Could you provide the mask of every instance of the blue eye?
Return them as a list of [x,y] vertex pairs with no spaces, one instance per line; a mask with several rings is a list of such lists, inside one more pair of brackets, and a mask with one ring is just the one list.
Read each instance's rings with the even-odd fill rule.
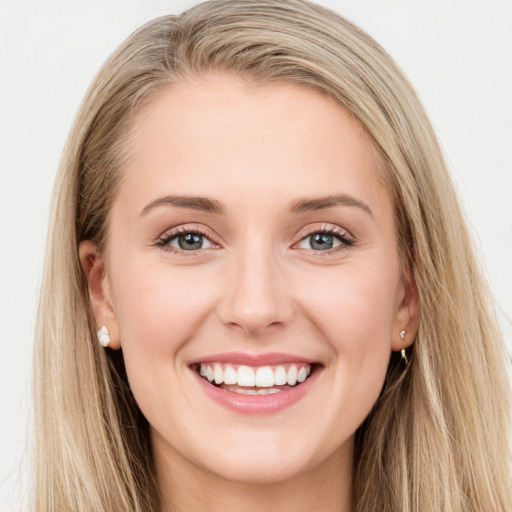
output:
[[[331,249],[340,244],[338,240],[336,240],[334,236],[330,234],[326,233],[316,233],[308,237],[311,248],[315,250],[327,250]],[[339,243],[335,245],[337,241]]]
[[158,245],[165,248],[180,251],[195,251],[208,248],[213,247],[213,243],[204,235],[196,231],[183,231],[176,233],[169,233],[165,235],[158,241]]
[[340,249],[351,246],[353,245],[353,241],[346,232],[339,232],[336,230],[330,230],[328,231],[321,231],[313,232],[302,238],[300,242],[295,246],[301,249],[307,249],[315,251],[328,251]]

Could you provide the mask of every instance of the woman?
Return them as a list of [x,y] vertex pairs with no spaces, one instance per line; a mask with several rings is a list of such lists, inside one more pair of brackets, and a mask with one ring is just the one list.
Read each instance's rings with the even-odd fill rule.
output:
[[508,434],[509,396],[501,340],[438,144],[414,92],[389,56],[367,35],[329,10],[301,1],[218,1],[198,5],[180,16],[156,19],[131,36],[104,66],[87,95],[69,139],[56,188],[46,276],[42,294],[35,365],[38,447],[36,510],[191,510],[490,511],[510,509]]

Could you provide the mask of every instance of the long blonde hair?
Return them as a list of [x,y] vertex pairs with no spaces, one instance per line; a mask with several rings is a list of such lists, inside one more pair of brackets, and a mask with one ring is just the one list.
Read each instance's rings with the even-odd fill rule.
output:
[[69,136],[56,182],[44,278],[39,309],[35,353],[36,454],[35,511],[158,511],[158,494],[153,472],[147,422],[139,411],[128,386],[121,351],[105,351],[97,344],[85,279],[78,258],[78,242],[89,238],[102,247],[108,233],[108,215],[122,170],[123,137],[140,110],[161,90],[188,76],[200,76],[212,70],[235,74],[260,83],[288,81],[315,88],[336,99],[361,123],[381,155],[383,177],[394,195],[398,238],[404,263],[413,267],[422,306],[420,324],[405,371],[393,355],[380,399],[357,433],[354,466],[354,510],[362,512],[492,512],[512,510],[509,464],[509,394],[504,348],[488,292],[474,256],[472,244],[439,147],[425,113],[411,86],[388,54],[363,31],[330,10],[302,0],[213,0],[194,7],[179,16],[163,16],[141,27],[110,57],[92,84]]

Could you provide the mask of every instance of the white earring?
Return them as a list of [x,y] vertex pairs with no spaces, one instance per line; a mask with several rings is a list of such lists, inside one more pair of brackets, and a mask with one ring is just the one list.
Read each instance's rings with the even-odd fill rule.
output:
[[[406,350],[404,347],[401,351],[401,356],[403,360],[407,365],[408,361],[406,354]],[[405,330],[401,330],[399,333],[400,337],[402,341],[405,341],[405,336],[406,332]]]
[[104,347],[108,347],[111,341],[110,334],[108,329],[106,326],[102,326],[100,330],[97,333],[97,337],[100,344]]

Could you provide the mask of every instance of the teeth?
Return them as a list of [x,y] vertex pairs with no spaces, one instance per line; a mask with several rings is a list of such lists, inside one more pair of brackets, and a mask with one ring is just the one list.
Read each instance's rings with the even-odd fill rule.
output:
[[287,373],[284,367],[279,365],[275,371],[274,378],[274,384],[277,385],[283,385],[287,384]]
[[258,393],[258,391],[252,389],[248,389],[238,388],[233,391],[240,394],[251,395],[257,395]]
[[214,366],[214,379],[216,384],[220,384],[224,382],[224,373],[220,365],[221,364],[215,363]]
[[287,381],[288,385],[292,386],[296,384],[297,380],[298,372],[297,368],[295,365],[291,365],[287,373]]
[[226,367],[224,371],[224,383],[228,385],[236,384],[237,382],[237,371],[230,365],[226,365]]
[[274,373],[269,365],[264,367],[257,368],[256,377],[256,387],[274,387]]
[[291,364],[272,366],[269,365],[255,368],[245,365],[238,366],[219,362],[214,362],[210,363],[201,363],[198,369],[200,375],[216,385],[235,386],[237,385],[244,388],[265,388],[258,390],[240,390],[247,394],[268,394],[280,391],[279,389],[274,388],[274,386],[292,386],[305,381],[311,372],[311,364]]
[[238,380],[237,384],[240,386],[251,387],[255,387],[255,374],[252,368],[247,366],[242,365],[238,369]]

